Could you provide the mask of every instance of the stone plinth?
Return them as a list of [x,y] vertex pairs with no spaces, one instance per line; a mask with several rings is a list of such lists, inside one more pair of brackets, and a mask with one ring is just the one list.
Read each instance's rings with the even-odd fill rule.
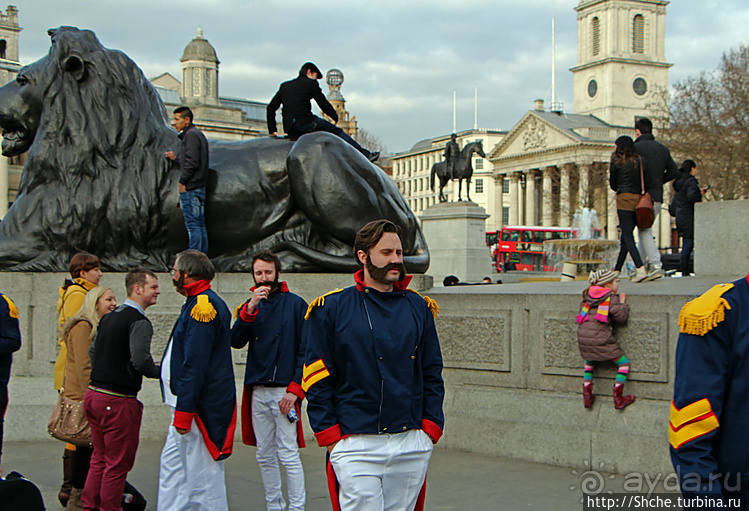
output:
[[491,276],[491,261],[490,254],[485,242],[485,221],[489,216],[483,208],[472,202],[450,202],[437,204],[426,209],[420,217],[423,231],[429,247],[430,255],[429,273],[433,276],[436,282],[440,283],[447,275],[455,275],[463,282],[480,282],[484,276]]
[[720,275],[745,276],[749,270],[749,229],[746,229],[746,220],[749,216],[749,200],[734,200],[705,202],[695,204],[695,226],[694,270],[697,275],[714,276]]

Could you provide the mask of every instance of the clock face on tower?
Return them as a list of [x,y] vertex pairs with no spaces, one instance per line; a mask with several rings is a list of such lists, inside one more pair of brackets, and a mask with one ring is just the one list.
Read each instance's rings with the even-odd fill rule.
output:
[[635,93],[639,96],[643,96],[647,91],[647,83],[645,79],[638,77],[633,82],[633,89]]
[[588,83],[587,90],[588,96],[593,99],[596,95],[598,90],[598,85],[596,80],[595,79],[591,79]]

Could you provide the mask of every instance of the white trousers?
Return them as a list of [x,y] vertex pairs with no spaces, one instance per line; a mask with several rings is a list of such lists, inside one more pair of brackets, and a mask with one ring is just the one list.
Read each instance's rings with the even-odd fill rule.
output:
[[415,507],[418,496],[426,477],[428,463],[433,449],[432,440],[421,430],[410,430],[399,434],[367,435],[351,435],[339,441],[329,457],[340,485],[339,500],[342,511],[412,511]]
[[284,511],[286,504],[283,497],[281,476],[278,461],[280,461],[286,471],[289,511],[303,511],[305,507],[306,495],[304,473],[298,450],[296,423],[292,423],[280,412],[279,403],[286,393],[286,388],[254,387],[252,397],[252,415],[253,427],[257,442],[256,458],[258,462],[263,482],[268,511]]
[[[206,446],[194,419],[190,431],[181,436],[171,424],[169,427],[167,438],[161,454],[157,511],[224,511],[228,510],[223,461],[214,461]],[[174,417],[174,410],[172,410],[172,424]]]
[[[662,269],[661,255],[657,248],[652,228],[644,229],[638,228],[639,247],[638,247],[643,263],[647,260],[650,264],[650,269]],[[658,221],[661,207],[661,203],[653,202],[655,217],[653,225],[658,225]]]

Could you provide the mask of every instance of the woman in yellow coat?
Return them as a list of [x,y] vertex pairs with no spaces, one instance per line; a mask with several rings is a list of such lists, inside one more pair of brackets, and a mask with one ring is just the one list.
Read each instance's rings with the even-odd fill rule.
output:
[[[72,257],[69,266],[69,271],[72,278],[65,281],[59,290],[59,296],[57,304],[57,311],[59,316],[58,329],[58,344],[60,348],[54,369],[54,385],[56,390],[61,390],[67,357],[67,352],[65,340],[62,329],[66,321],[75,316],[80,309],[88,291],[98,286],[102,273],[100,267],[100,262],[97,256],[83,252],[79,252]],[[64,480],[59,493],[58,498],[64,507],[67,503],[70,494],[71,484],[72,457],[76,447],[68,443],[63,458]]]

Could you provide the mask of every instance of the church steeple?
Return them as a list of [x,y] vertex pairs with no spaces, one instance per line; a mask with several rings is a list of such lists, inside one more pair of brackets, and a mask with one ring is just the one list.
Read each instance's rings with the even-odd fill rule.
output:
[[668,0],[581,0],[575,9],[578,13],[578,64],[570,70],[574,73],[574,112],[580,114],[592,114],[610,124],[622,126],[632,126],[635,116],[652,116],[653,92],[668,87],[668,70],[671,66],[665,59],[665,19]]

